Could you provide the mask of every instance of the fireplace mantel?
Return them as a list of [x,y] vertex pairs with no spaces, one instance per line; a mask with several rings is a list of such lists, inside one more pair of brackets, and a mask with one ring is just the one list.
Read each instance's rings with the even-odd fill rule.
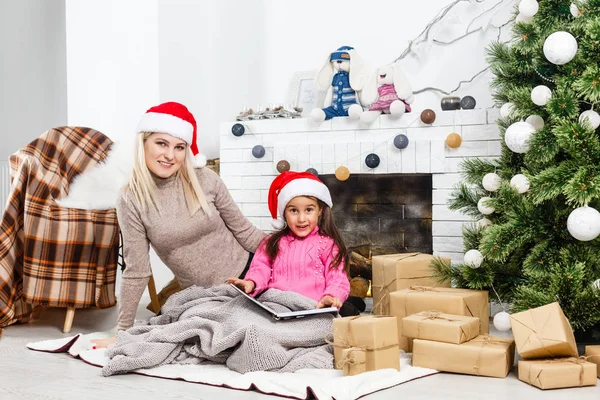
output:
[[[448,111],[436,111],[437,116],[434,124],[426,125],[420,121],[421,110],[416,110],[399,118],[382,115],[369,127],[347,117],[337,118],[317,124],[307,119],[280,119],[222,123],[220,127],[220,175],[244,214],[258,227],[266,231],[272,230],[270,217],[267,207],[267,195],[270,184],[278,172],[276,168],[277,162],[284,159],[289,162],[292,170],[301,171],[314,167],[320,174],[333,174],[337,167],[344,165],[349,168],[351,174],[408,174],[423,173],[432,174],[432,229],[434,254],[448,256],[454,261],[462,261],[463,250],[462,225],[470,221],[468,217],[448,209],[446,203],[454,185],[460,181],[459,163],[466,158],[499,158],[501,150],[499,130],[496,124],[498,109],[484,109]],[[462,145],[455,149],[445,146],[445,137],[454,131],[462,135]],[[393,144],[393,138],[399,134],[405,134],[409,139],[409,147],[399,150]],[[370,153],[376,153],[380,158],[380,166],[372,169],[366,166],[364,159]],[[235,123],[243,123],[246,132],[240,137],[233,136],[231,129]],[[266,155],[258,160],[252,154],[252,148],[257,145],[265,146]]]

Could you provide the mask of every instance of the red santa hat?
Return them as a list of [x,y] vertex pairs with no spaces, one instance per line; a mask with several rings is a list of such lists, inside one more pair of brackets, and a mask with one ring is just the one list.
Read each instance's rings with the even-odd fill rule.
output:
[[197,145],[197,125],[194,117],[187,107],[182,104],[175,102],[166,102],[148,109],[139,122],[136,133],[145,132],[165,133],[184,140],[189,146],[194,158],[193,163],[195,167],[201,167],[206,165],[206,157],[199,153]]
[[333,205],[330,193],[326,185],[321,182],[315,175],[309,172],[300,172],[286,171],[277,176],[273,181],[269,189],[268,202],[269,210],[273,219],[272,226],[277,229],[282,229],[286,226],[283,218],[284,212],[288,202],[295,197],[300,196],[310,196],[315,197],[322,201],[330,207],[334,206]]

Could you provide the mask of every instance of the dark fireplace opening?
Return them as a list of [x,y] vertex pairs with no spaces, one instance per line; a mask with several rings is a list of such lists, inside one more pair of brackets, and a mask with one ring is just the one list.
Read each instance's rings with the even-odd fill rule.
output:
[[332,195],[334,219],[341,231],[350,254],[350,271],[352,277],[360,275],[370,280],[371,257],[377,255],[410,252],[432,253],[432,174],[353,174],[345,181],[340,181],[333,175],[320,175],[319,177],[328,187]]

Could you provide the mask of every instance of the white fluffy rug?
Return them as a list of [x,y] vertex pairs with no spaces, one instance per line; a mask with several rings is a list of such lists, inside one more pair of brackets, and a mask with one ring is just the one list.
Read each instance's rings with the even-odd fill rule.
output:
[[[168,365],[150,369],[138,370],[134,373],[155,377],[180,380],[242,390],[253,390],[263,393],[299,399],[306,399],[312,395],[320,400],[332,399],[339,400],[354,399],[413,380],[435,374],[439,371],[411,366],[409,355],[400,354],[401,371],[388,369],[369,372],[349,377],[342,376],[342,372],[338,370],[305,369],[292,373],[258,372],[243,374],[232,371],[223,365]],[[93,333],[86,335],[78,334],[71,337],[30,343],[26,346],[32,350],[54,353],[68,353],[74,357],[78,357],[85,362],[101,368],[105,363],[104,349],[93,349],[89,340],[106,337],[106,333]]]

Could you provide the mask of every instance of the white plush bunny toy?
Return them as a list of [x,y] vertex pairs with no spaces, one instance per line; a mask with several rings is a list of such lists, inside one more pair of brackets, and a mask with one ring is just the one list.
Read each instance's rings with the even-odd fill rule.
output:
[[324,65],[317,75],[315,82],[317,89],[322,91],[327,90],[327,94],[325,100],[325,108],[316,108],[311,111],[310,117],[316,122],[321,122],[335,117],[348,116],[355,119],[359,119],[363,110],[360,104],[358,93],[364,86],[369,76],[362,59],[358,55],[352,46],[342,46],[328,56]]
[[368,110],[362,113],[360,116],[360,121],[368,125],[373,123],[381,113],[388,113],[394,116],[400,117],[406,112],[411,112],[410,104],[414,101],[411,86],[397,61],[393,63],[382,67],[373,74],[364,87],[361,93],[361,97],[362,103],[368,107]]

